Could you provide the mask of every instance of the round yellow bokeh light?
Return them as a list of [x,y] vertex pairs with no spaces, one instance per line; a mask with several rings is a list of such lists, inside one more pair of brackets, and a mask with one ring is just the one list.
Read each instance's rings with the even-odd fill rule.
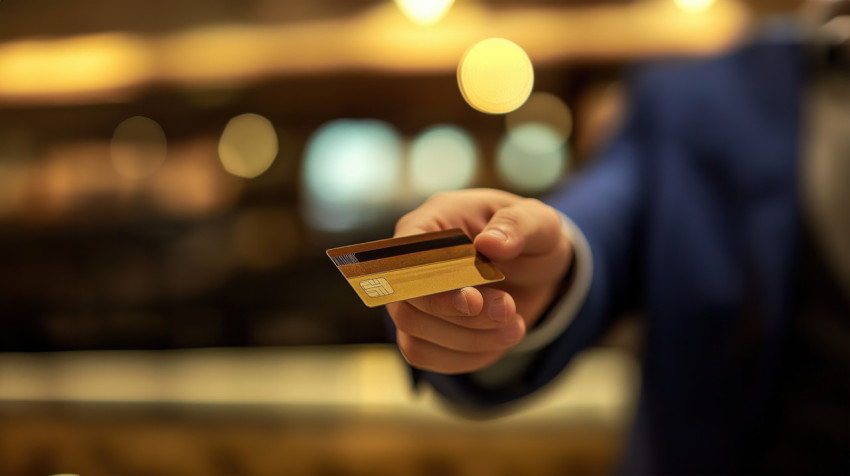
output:
[[520,46],[504,38],[490,38],[478,42],[466,51],[461,60],[458,69],[458,82],[461,93],[468,104],[479,111],[494,114],[503,114],[515,110],[525,102],[532,90],[534,79],[533,67],[528,56]]
[[218,147],[219,157],[224,168],[233,175],[245,178],[253,178],[259,176],[271,166],[277,156],[279,149],[278,137],[273,124],[266,118],[257,114],[247,113],[232,118],[227,124],[220,138]]

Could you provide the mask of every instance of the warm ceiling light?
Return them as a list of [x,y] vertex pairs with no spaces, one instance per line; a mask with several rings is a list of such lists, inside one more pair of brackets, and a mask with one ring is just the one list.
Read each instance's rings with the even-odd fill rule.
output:
[[405,15],[418,24],[427,26],[435,24],[441,20],[454,2],[454,0],[395,0],[395,2]]
[[674,0],[677,6],[686,11],[698,13],[707,10],[711,5],[715,3],[715,0]]
[[153,73],[153,57],[147,44],[130,34],[104,33],[59,40],[37,39],[0,43],[0,96],[9,97],[39,98],[62,95],[76,101],[89,95],[121,90],[137,86],[150,79]]

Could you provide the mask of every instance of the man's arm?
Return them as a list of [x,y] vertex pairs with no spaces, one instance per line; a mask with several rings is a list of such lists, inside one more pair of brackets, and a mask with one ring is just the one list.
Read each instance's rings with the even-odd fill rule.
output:
[[[643,146],[644,126],[651,121],[648,110],[638,102],[632,108],[630,118],[616,140],[593,166],[543,203],[530,201],[535,211],[513,211],[506,220],[497,211],[518,202],[494,203],[491,212],[472,217],[476,208],[470,206],[470,196],[447,194],[442,197],[445,207],[419,210],[406,218],[405,227],[415,223],[428,223],[422,226],[458,225],[458,220],[476,224],[469,231],[480,251],[495,261],[505,272],[507,284],[503,289],[468,289],[431,297],[430,313],[423,311],[419,318],[442,318],[435,303],[456,298],[458,293],[481,297],[481,307],[476,300],[469,321],[456,320],[461,326],[466,322],[480,323],[489,303],[499,300],[511,303],[517,317],[508,316],[508,322],[521,324],[522,335],[529,334],[539,345],[523,344],[523,340],[487,347],[467,347],[460,351],[442,355],[441,366],[464,360],[466,365],[457,369],[433,368],[421,364],[422,353],[411,359],[403,338],[398,342],[402,352],[413,366],[422,369],[420,375],[450,400],[467,407],[485,407],[502,404],[532,392],[556,376],[577,352],[594,343],[617,313],[625,306],[635,286],[632,281],[640,223],[645,212],[646,176]],[[577,293],[586,293],[573,308],[574,315],[561,315],[561,319],[569,321],[564,329],[538,337],[536,332],[557,316],[540,316],[558,296],[559,285],[566,275],[573,258],[576,266],[592,267],[592,278],[586,291],[572,286],[559,298],[575,302]],[[564,258],[557,253],[536,260],[532,267],[518,265],[513,260],[526,256],[525,243],[529,238],[538,253],[543,248],[559,249],[551,230],[556,228],[567,244]],[[505,255],[486,234],[493,226],[516,236],[521,248]],[[589,258],[574,252],[575,240],[564,234],[558,211],[563,213],[586,240]],[[398,317],[398,309],[388,308],[401,337],[410,323]],[[481,378],[511,366],[519,373],[506,379]],[[435,349],[450,336],[441,333],[428,336],[428,348]],[[542,229],[548,230],[544,240],[532,234]],[[524,223],[522,217],[535,223]]]

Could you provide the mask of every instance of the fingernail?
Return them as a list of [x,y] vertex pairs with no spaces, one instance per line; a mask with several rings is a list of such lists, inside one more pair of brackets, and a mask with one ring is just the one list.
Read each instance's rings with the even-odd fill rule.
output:
[[504,297],[496,299],[494,302],[492,302],[489,308],[489,314],[490,318],[496,321],[501,322],[505,322],[507,319],[507,307]]
[[453,304],[456,309],[463,314],[469,314],[469,307],[465,291],[462,288],[453,298]]
[[522,338],[523,334],[523,328],[518,321],[514,323],[507,326],[503,329],[503,337],[507,343],[511,343],[518,342]]
[[505,232],[497,228],[491,228],[487,230],[486,229],[485,233],[503,242],[508,242],[508,237]]

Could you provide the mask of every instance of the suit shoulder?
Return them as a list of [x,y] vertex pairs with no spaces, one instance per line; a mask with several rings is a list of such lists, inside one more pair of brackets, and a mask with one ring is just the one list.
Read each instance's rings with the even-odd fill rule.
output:
[[779,42],[755,41],[742,44],[722,53],[704,57],[688,57],[657,59],[635,66],[629,73],[630,83],[635,96],[659,100],[663,103],[674,104],[685,107],[698,103],[705,105],[722,104],[731,101],[740,101],[754,95],[761,95],[777,89],[787,94],[798,87],[804,69],[802,64],[803,48],[799,42]]

